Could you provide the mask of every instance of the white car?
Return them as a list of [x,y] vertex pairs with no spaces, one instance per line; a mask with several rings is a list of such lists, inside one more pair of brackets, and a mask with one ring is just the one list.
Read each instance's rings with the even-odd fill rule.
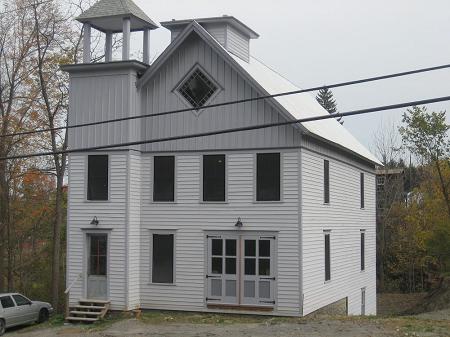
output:
[[16,293],[9,293],[1,294],[0,292],[0,336],[4,335],[6,328],[36,322],[41,323],[46,321],[53,312],[53,308],[49,303],[36,301],[32,301],[20,294]]

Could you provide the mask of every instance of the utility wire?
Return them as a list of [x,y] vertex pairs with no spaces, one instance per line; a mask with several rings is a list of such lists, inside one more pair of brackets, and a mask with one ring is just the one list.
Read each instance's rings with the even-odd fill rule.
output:
[[102,145],[76,149],[63,150],[54,152],[45,152],[22,155],[18,155],[6,157],[0,157],[0,161],[11,159],[20,159],[44,156],[66,154],[80,152],[87,152],[97,150],[139,145],[187,139],[203,137],[229,133],[239,132],[274,127],[303,123],[322,120],[339,117],[351,116],[396,109],[419,105],[423,105],[446,101],[450,101],[450,96],[444,96],[446,97],[441,97],[395,104],[357,110],[341,113],[337,113],[333,115],[325,115],[292,120],[283,122],[271,123],[235,128],[226,129],[193,134],[176,136],[154,139],[137,141],[106,145]]
[[[316,91],[326,88],[335,88],[364,83],[399,77],[421,73],[445,69],[450,68],[450,64],[446,64],[437,66],[396,73],[344,82],[340,82],[333,84],[320,86],[268,95],[238,100],[212,104],[201,107],[201,110],[237,104],[245,103],[279,97]],[[146,118],[152,118],[162,116],[198,110],[198,108],[186,108],[182,109],[168,111],[151,114],[146,114],[113,119],[64,126],[51,128],[26,131],[1,135],[0,138],[6,137],[21,136],[33,134],[77,128],[124,121]],[[332,116],[337,117],[337,113]]]

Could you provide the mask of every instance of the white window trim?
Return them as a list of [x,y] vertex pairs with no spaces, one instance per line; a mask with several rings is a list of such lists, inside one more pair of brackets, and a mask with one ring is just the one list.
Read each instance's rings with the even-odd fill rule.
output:
[[[85,168],[84,177],[84,202],[87,203],[110,203],[111,201],[111,154],[109,153],[100,152],[98,153],[89,153],[84,156],[84,164]],[[101,156],[104,155],[108,156],[108,195],[107,200],[89,200],[88,197],[88,173],[89,165],[88,160],[89,156]]]
[[[178,167],[177,162],[178,164],[178,158],[179,157],[174,154],[165,154],[161,153],[161,154],[152,155],[150,161],[150,168],[151,166],[150,175],[150,199],[151,203],[158,204],[176,204],[177,202],[177,183]],[[155,157],[163,157],[166,156],[170,156],[174,157],[174,201],[155,201],[154,198],[154,160]]]
[[218,83],[199,63],[196,63],[182,78],[175,87],[172,91],[183,103],[187,108],[194,108],[192,111],[197,117],[206,109],[202,108],[195,110],[195,109],[189,101],[187,101],[179,91],[179,90],[184,83],[197,69],[201,71],[217,88],[216,92],[207,100],[203,106],[210,104],[217,96],[220,93],[224,90],[223,86]]
[[[283,186],[284,178],[284,152],[275,150],[266,150],[262,151],[258,151],[253,154],[253,203],[258,204],[279,204],[284,202],[284,190]],[[268,153],[279,153],[280,157],[280,200],[268,201],[261,201],[257,200],[257,154],[266,154]]]
[[[176,286],[176,239],[177,235],[176,230],[149,230],[149,235],[150,239],[149,244],[149,283],[147,283],[151,285],[164,286]],[[173,283],[157,283],[152,281],[153,271],[153,235],[173,235]]]
[[[228,171],[229,173],[228,166],[228,161],[229,157],[227,153],[220,152],[212,153],[207,152],[209,153],[204,153],[200,155],[200,159],[199,182],[199,203],[202,204],[227,204],[229,203],[228,198]],[[212,155],[223,155],[225,158],[225,200],[223,201],[204,201],[203,198],[203,180],[204,160],[204,156],[209,156]]]

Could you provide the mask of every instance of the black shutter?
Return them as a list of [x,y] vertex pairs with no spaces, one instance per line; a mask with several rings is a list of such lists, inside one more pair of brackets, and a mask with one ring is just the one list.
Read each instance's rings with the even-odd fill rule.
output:
[[360,190],[361,206],[360,206],[362,209],[365,208],[365,204],[364,195],[365,194],[364,189],[364,173],[361,173],[360,176]]
[[330,233],[325,233],[325,281],[329,281],[331,278],[331,265],[330,246]]
[[173,283],[174,249],[174,234],[153,234],[152,267],[152,283]]
[[220,202],[225,201],[225,155],[204,155],[203,158],[203,201]]
[[365,233],[363,232],[361,232],[361,266],[361,270],[364,271],[365,269]]
[[88,155],[88,175],[87,198],[88,200],[92,200],[103,201],[108,200],[108,155]]
[[154,156],[154,169],[153,192],[153,201],[164,202],[170,202],[174,201],[175,174],[175,160],[174,156]]
[[261,154],[257,154],[257,172],[256,201],[280,201],[280,153],[263,153]]
[[330,202],[330,189],[329,170],[329,162],[328,160],[324,160],[324,203],[327,204]]

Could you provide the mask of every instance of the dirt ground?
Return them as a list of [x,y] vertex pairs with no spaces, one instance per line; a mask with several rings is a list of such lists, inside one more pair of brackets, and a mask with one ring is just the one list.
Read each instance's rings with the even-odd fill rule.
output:
[[116,337],[120,336],[131,337],[257,337],[368,337],[407,336],[434,337],[450,336],[450,309],[426,313],[414,316],[402,316],[401,314],[415,305],[424,296],[419,294],[410,296],[390,294],[378,296],[378,317],[336,317],[324,316],[320,317],[290,318],[251,316],[152,311],[146,312],[138,319],[126,314],[112,316],[103,322],[92,325],[63,325],[63,317],[56,317],[46,324],[14,329],[7,332],[6,337]]

